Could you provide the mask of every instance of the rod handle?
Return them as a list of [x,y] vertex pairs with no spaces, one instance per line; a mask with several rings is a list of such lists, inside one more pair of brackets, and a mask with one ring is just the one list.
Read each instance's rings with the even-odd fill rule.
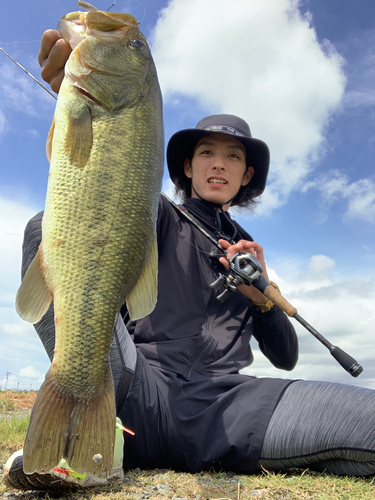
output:
[[290,304],[280,293],[280,292],[271,285],[269,285],[263,292],[263,293],[268,299],[272,301],[286,313],[289,317],[293,317],[297,312],[297,309]]

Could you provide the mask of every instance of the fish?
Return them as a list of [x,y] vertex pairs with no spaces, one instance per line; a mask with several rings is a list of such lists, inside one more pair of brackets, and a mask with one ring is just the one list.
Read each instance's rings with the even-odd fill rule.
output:
[[63,458],[74,471],[100,477],[109,477],[112,465],[115,437],[116,416],[114,387],[109,359],[110,347],[117,315],[125,301],[131,319],[138,319],[150,313],[156,305],[158,257],[156,235],[156,220],[164,167],[164,140],[162,98],[156,70],[149,46],[134,17],[129,14],[101,11],[93,8],[86,12],[72,12],[61,18],[57,28],[73,49],[67,62],[46,147],[50,165],[45,207],[42,223],[42,241],[17,293],[16,310],[24,320],[35,324],[41,319],[53,300],[56,337],[53,360],[38,393],[31,415],[23,452],[25,474],[46,473],[54,469]]

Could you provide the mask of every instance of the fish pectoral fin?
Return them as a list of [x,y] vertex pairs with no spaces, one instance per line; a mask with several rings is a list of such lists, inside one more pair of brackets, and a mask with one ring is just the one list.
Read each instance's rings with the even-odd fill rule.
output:
[[31,323],[37,323],[44,315],[48,309],[53,297],[46,284],[42,272],[41,246],[40,245],[38,251],[28,268],[21,285],[17,293],[16,300],[16,309],[21,318]]
[[151,313],[156,304],[157,298],[157,285],[158,263],[158,255],[156,234],[154,234],[153,240],[149,257],[138,280],[136,285],[130,294],[126,299],[126,302],[130,317],[133,320],[141,318]]
[[64,149],[72,165],[74,165],[80,168],[84,168],[86,165],[90,155],[93,143],[92,118],[89,108],[84,108],[81,113],[77,116],[70,115],[69,117],[67,131],[65,138]]
[[46,152],[47,158],[50,164],[52,152],[52,144],[55,128],[55,117],[54,115],[53,119],[48,135],[46,145]]

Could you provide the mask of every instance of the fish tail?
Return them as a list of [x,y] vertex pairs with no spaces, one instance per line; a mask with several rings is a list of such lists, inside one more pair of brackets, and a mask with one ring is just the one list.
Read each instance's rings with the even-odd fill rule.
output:
[[24,470],[25,474],[38,473],[46,473],[57,467],[61,459],[65,459],[74,471],[102,477],[110,476],[113,460],[114,452],[116,416],[113,380],[109,369],[108,379],[103,389],[91,399],[76,398],[67,392],[58,387],[49,371],[44,382],[40,388],[30,417],[30,421],[24,446]]

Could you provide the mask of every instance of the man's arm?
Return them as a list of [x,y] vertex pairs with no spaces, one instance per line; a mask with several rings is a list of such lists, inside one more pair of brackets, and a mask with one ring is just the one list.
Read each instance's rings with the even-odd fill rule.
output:
[[298,339],[294,328],[286,314],[275,305],[271,310],[265,313],[257,312],[255,319],[253,336],[257,340],[261,351],[271,362],[275,367],[281,369],[289,371],[293,370],[298,360]]
[[[296,333],[293,326],[284,312],[275,305],[272,309],[264,313],[257,311],[255,317],[254,330],[253,334],[259,344],[260,350],[271,362],[277,368],[291,371],[295,366],[298,359],[298,341]],[[227,252],[226,258],[221,256],[220,261],[228,270],[228,262],[236,253],[243,252],[248,252],[259,260],[264,270],[262,276],[269,282],[265,260],[264,256],[263,247],[256,242],[252,241],[241,240],[233,245],[225,240],[220,239],[219,242]],[[253,286],[242,285],[237,289],[253,303],[259,304],[266,304],[269,299]]]

